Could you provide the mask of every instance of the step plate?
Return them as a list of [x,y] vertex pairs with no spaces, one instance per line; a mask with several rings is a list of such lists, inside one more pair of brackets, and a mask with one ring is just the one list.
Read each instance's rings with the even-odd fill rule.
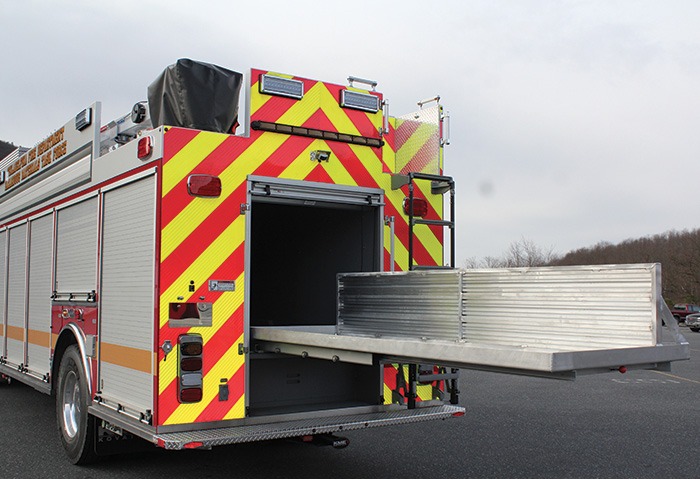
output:
[[196,447],[202,448],[248,442],[286,438],[354,430],[383,426],[403,424],[450,418],[456,415],[462,415],[466,409],[460,407],[447,405],[411,409],[406,409],[384,412],[342,416],[335,416],[302,420],[280,422],[269,424],[230,427],[196,431],[156,434],[154,438],[158,445],[166,449],[184,449],[188,444],[202,443]]

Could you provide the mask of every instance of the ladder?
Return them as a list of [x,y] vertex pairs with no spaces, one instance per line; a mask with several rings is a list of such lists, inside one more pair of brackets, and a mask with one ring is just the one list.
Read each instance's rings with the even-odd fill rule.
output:
[[[408,216],[409,231],[408,244],[408,271],[414,270],[437,269],[446,268],[450,269],[455,268],[455,186],[453,178],[449,176],[438,175],[415,172],[411,172],[406,175],[394,174],[391,178],[391,187],[393,191],[407,185],[409,188],[408,202],[409,207]],[[434,225],[450,228],[450,266],[438,266],[414,265],[414,253],[413,249],[414,243],[414,225]],[[414,217],[414,180],[424,180],[431,181],[431,194],[443,194],[450,191],[450,220],[428,220]]]
[[[391,176],[391,187],[393,191],[407,185],[409,189],[408,202],[409,207],[408,216],[409,233],[408,242],[408,270],[455,269],[455,184],[453,178],[449,176],[438,175],[415,172],[411,172],[406,175],[396,174]],[[441,265],[434,266],[426,265],[415,265],[413,260],[414,230],[414,225],[434,225],[450,228],[450,262],[449,266]],[[431,194],[443,194],[450,191],[450,220],[428,220],[414,217],[414,180],[422,180],[431,181]],[[408,408],[413,410],[416,406],[417,390],[417,382],[428,380],[443,381],[450,395],[450,404],[458,404],[458,369],[452,367],[448,373],[446,368],[440,368],[439,374],[421,375],[417,364],[408,364]]]

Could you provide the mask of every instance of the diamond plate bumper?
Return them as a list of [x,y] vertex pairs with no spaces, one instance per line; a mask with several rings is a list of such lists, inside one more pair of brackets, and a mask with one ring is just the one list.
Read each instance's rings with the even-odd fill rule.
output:
[[192,447],[202,448],[239,443],[295,437],[310,435],[362,429],[390,425],[404,424],[432,420],[443,419],[463,414],[465,409],[460,407],[448,405],[440,405],[409,410],[405,409],[394,411],[342,416],[336,416],[303,420],[280,422],[269,424],[241,426],[196,431],[155,434],[154,438],[159,446],[168,449],[180,449]]

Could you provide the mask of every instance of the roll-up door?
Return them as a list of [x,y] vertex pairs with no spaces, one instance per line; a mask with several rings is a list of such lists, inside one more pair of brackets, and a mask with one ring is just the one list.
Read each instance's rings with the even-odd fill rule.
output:
[[50,330],[52,282],[52,255],[53,215],[49,214],[30,221],[29,294],[28,305],[27,362],[29,370],[40,375],[46,374],[50,369],[50,349],[51,345]]
[[6,244],[7,233],[5,229],[4,231],[0,232],[0,331],[2,338],[0,342],[0,355],[5,356],[5,348],[6,322],[5,320],[6,316],[5,312],[6,298],[6,282],[7,266],[6,261],[7,249],[6,251],[7,243]]
[[7,361],[14,365],[24,364],[24,342],[26,311],[26,274],[27,252],[27,223],[9,229],[9,254],[7,310],[7,348],[6,353]]
[[153,407],[153,390],[154,292],[155,244],[155,176],[151,176],[105,192],[103,200],[103,236],[101,276],[100,315],[100,383],[103,397],[143,412]]
[[58,211],[57,224],[56,279],[55,291],[61,295],[65,294],[90,293],[96,289],[97,262],[97,196],[69,206]]

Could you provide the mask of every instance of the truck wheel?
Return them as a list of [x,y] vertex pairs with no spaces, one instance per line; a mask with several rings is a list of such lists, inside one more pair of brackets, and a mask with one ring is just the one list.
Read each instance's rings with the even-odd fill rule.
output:
[[94,450],[95,418],[89,415],[87,410],[89,402],[87,381],[80,354],[77,345],[72,345],[67,348],[62,358],[59,369],[56,399],[56,410],[57,426],[64,449],[69,459],[72,464],[87,464],[94,461],[97,457]]

